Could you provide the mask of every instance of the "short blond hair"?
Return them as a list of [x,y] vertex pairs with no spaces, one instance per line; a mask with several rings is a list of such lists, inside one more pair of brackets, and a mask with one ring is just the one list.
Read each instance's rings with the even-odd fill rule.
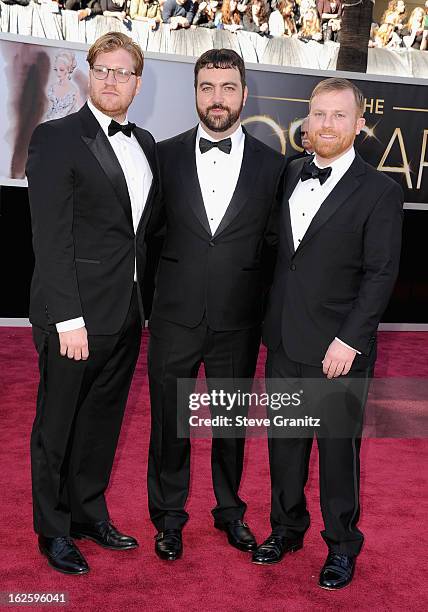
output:
[[359,117],[363,116],[365,109],[365,98],[361,90],[350,81],[346,79],[337,77],[333,77],[320,81],[314,89],[311,95],[309,105],[311,106],[312,101],[315,96],[324,93],[349,90],[353,92]]
[[107,53],[122,48],[129,52],[134,61],[134,69],[137,76],[141,76],[144,64],[144,56],[140,46],[136,43],[128,36],[120,32],[108,32],[100,37],[91,45],[86,58],[91,68],[95,65],[96,58],[99,53]]
[[63,50],[56,54],[55,58],[54,63],[60,62],[66,65],[67,69],[70,74],[73,72],[77,65],[77,64],[74,52]]

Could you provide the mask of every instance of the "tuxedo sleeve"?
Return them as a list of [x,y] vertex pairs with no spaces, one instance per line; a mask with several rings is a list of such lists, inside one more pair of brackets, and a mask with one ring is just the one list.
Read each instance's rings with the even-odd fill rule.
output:
[[284,186],[285,162],[283,157],[280,164],[277,168],[277,173],[273,199],[269,217],[264,234],[264,238],[261,255],[261,264],[263,283],[263,287],[264,295],[266,296],[272,284],[279,245],[279,231],[280,215],[282,203]]
[[280,214],[284,192],[286,170],[287,164],[285,158],[282,158],[276,169],[275,185],[274,190],[274,195],[270,213],[264,236],[265,244],[276,252],[278,248],[279,240],[279,226]]
[[345,343],[364,354],[368,354],[370,339],[374,336],[381,318],[387,306],[398,275],[401,246],[403,210],[403,193],[401,188],[396,182],[385,190],[373,209],[365,225],[363,249],[363,274],[358,295],[352,310],[336,335]]
[[74,179],[72,161],[64,158],[65,139],[63,131],[49,124],[42,124],[35,129],[31,139],[26,170],[29,189],[29,201],[31,214],[35,260],[47,311],[53,324],[83,316],[80,299],[74,258],[73,219],[73,197]]

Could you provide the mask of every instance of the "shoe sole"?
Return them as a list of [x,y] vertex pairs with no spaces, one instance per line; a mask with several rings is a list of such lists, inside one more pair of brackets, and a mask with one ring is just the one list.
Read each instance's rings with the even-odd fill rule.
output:
[[74,572],[60,569],[54,565],[53,564],[50,559],[48,555],[39,548],[40,553],[46,558],[49,566],[56,571],[67,575],[77,575],[75,576],[88,574],[90,568],[83,570],[79,572]]
[[303,544],[299,544],[288,549],[280,559],[273,561],[260,561],[252,560],[253,565],[254,564],[263,565],[270,565],[280,563],[288,553],[295,553],[302,549],[303,548]]
[[138,544],[121,547],[120,548],[103,544],[94,538],[88,535],[79,534],[71,533],[70,536],[71,538],[80,540],[84,539],[85,540],[89,540],[108,550],[114,550],[118,551],[129,550],[134,549],[139,547],[139,545]]
[[332,591],[336,591],[341,590],[350,586],[351,582],[351,581],[346,584],[342,586],[338,587],[329,587],[322,585],[319,582],[318,585],[319,587],[325,590]]

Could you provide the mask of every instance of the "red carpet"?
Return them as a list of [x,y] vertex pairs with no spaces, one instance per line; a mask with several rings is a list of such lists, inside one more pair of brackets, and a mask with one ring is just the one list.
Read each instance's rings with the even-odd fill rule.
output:
[[[86,612],[130,610],[173,611],[325,611],[329,610],[424,611],[428,610],[428,588],[424,567],[427,561],[427,440],[364,440],[362,452],[362,516],[360,525],[366,536],[366,543],[358,562],[356,576],[350,587],[336,593],[323,591],[317,585],[317,577],[327,552],[319,533],[321,526],[318,495],[316,452],[313,457],[308,494],[312,523],[303,550],[270,568],[252,565],[246,555],[230,547],[223,534],[213,529],[210,510],[214,504],[209,467],[209,441],[196,441],[193,447],[193,482],[188,508],[191,518],[184,532],[184,558],[173,564],[159,561],[154,553],[153,528],[148,518],[146,491],[146,464],[149,429],[149,412],[144,344],[138,369],[133,385],[109,493],[109,506],[113,520],[121,530],[139,537],[139,550],[121,553],[103,550],[88,541],[79,545],[91,565],[91,573],[81,577],[65,576],[51,570],[38,552],[33,532],[30,489],[29,436],[34,413],[37,378],[36,360],[29,329],[1,328],[0,333],[0,416],[1,420],[0,527],[0,592],[67,592],[70,599],[66,609]],[[428,335],[421,333],[386,333],[381,334],[377,376],[428,376]],[[269,532],[269,478],[265,439],[248,441],[242,495],[249,505],[246,517],[260,542]],[[261,353],[260,368],[265,360]]]

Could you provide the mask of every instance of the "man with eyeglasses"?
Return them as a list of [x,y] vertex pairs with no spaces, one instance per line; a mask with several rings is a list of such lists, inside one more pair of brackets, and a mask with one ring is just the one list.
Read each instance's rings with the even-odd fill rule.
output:
[[38,126],[31,139],[27,168],[35,260],[30,309],[34,340],[39,356],[40,380],[36,412],[31,441],[34,525],[39,541],[39,549],[54,569],[69,574],[84,574],[90,567],[71,538],[87,538],[108,549],[123,550],[135,548],[138,544],[134,538],[122,534],[111,523],[104,495],[108,484],[130,385],[139,352],[143,315],[141,294],[146,260],[146,229],[158,188],[155,143],[150,133],[127,122],[127,111],[141,85],[143,57],[140,47],[124,34],[111,32],[98,39],[89,50],[87,58],[90,68],[88,102],[77,113]]

